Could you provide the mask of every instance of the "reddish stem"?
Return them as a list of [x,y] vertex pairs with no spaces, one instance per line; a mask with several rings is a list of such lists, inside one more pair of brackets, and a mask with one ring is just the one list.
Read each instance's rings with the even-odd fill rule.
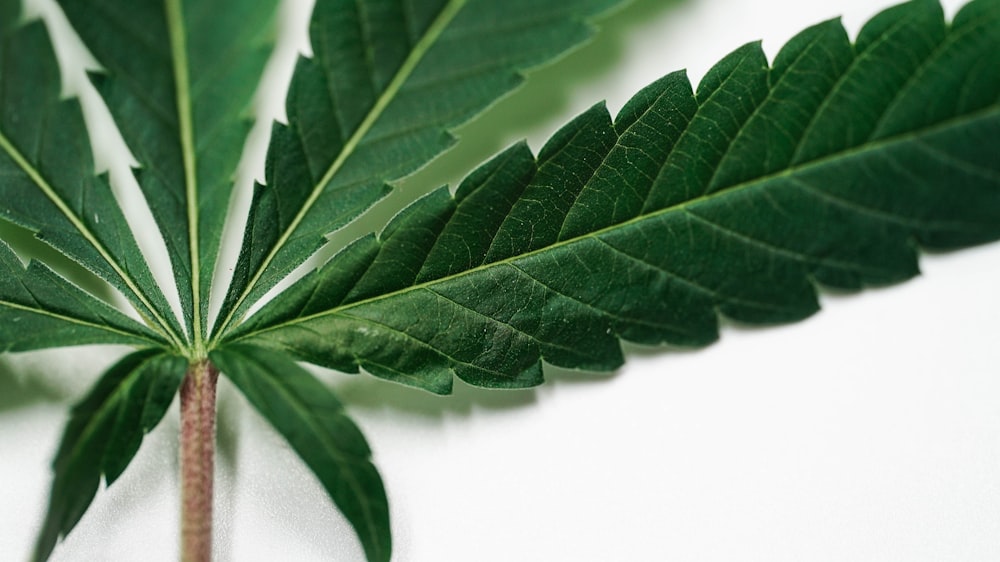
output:
[[182,497],[181,534],[181,561],[186,562],[210,562],[212,547],[212,519],[216,406],[216,386],[219,372],[207,360],[190,365],[181,388],[181,421],[180,454]]

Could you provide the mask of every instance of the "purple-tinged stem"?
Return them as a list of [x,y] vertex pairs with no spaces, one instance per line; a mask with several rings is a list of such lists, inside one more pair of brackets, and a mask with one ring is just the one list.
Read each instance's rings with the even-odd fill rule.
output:
[[182,496],[181,501],[181,562],[211,562],[212,540],[214,457],[216,414],[216,389],[218,372],[212,364],[205,360],[190,365],[181,387],[181,421],[180,454]]

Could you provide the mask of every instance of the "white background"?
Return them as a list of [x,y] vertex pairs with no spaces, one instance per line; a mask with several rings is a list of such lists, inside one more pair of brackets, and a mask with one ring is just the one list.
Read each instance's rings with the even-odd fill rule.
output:
[[[924,276],[903,285],[851,295],[822,295],[823,313],[797,325],[768,329],[724,328],[720,343],[703,351],[662,353],[630,348],[627,366],[611,376],[553,371],[550,384],[531,391],[491,392],[457,384],[454,397],[440,398],[365,377],[321,373],[336,388],[368,438],[386,483],[392,508],[396,558],[400,561],[639,561],[654,560],[741,561],[996,561],[1000,554],[1000,245],[922,258]],[[528,88],[501,103],[482,122],[461,131],[470,140],[408,187],[455,180],[470,165],[525,135],[536,149],[560,124],[602,98],[615,113],[632,93],[666,72],[685,67],[696,82],[717,59],[741,44],[761,37],[769,56],[801,28],[841,13],[852,36],[864,21],[890,2],[857,0],[818,3],[787,0],[644,0],[605,21],[609,31],[561,63],[538,72]],[[217,521],[218,560],[362,560],[361,548],[312,475],[225,381],[221,386]],[[88,348],[0,357],[0,560],[25,560],[43,516],[53,455],[67,409],[123,349]],[[121,480],[99,498],[53,559],[66,561],[177,560],[176,404]],[[292,35],[269,74],[280,85],[295,47],[303,47],[305,4],[289,4],[282,28]],[[257,155],[240,183],[262,172]],[[273,97],[261,107],[277,116],[281,105]],[[69,91],[79,87],[80,77],[71,73]]]

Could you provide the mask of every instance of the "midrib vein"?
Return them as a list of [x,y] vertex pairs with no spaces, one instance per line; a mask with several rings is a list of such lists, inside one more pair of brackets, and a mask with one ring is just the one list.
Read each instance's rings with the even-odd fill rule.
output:
[[427,288],[498,266],[507,265],[587,239],[592,238],[648,220],[665,215],[683,211],[695,205],[724,197],[737,191],[762,187],[779,178],[790,176],[893,145],[917,140],[921,137],[957,128],[980,119],[1000,116],[1000,105],[993,105],[970,114],[960,116],[914,131],[865,143],[860,146],[834,153],[813,161],[793,166],[777,172],[739,183],[715,192],[682,202],[611,225],[595,231],[559,241],[541,248],[485,264],[440,278],[427,281],[381,295],[338,306],[332,309],[289,320],[267,327],[253,330],[235,337],[234,341],[244,340],[271,331],[325,317],[339,314],[350,309],[372,304]]
[[23,311],[82,326],[89,327],[117,334],[147,341],[151,343],[158,344],[162,343],[138,333],[94,322],[77,317],[57,313],[41,308],[37,308],[5,300],[0,300],[0,307]]
[[253,290],[268,267],[307,215],[326,187],[342,167],[396,96],[425,55],[465,4],[467,0],[452,0],[441,11],[397,71],[392,80],[343,147],[326,172],[313,188],[308,198],[265,258],[226,315],[225,321],[220,326],[215,336],[216,340],[220,339],[226,332],[246,299]]
[[0,131],[0,146],[54,205],[59,211],[96,251],[122,281],[139,302],[145,310],[136,307],[136,310],[149,326],[175,345],[180,343],[167,322],[152,305],[133,279],[112,256],[96,236],[72,210],[42,175],[9,140],[4,134]]
[[[127,373],[111,392],[92,413],[72,447],[68,457],[75,458],[81,455],[80,449],[92,439],[100,427],[102,422],[109,413],[108,409],[112,407],[112,412],[117,401],[128,397],[132,390],[136,380],[153,361],[159,358],[161,354],[155,354],[144,358]],[[98,468],[103,472],[105,468],[103,464]]]
[[189,323],[189,334],[193,339],[195,353],[202,353],[201,276],[199,238],[198,184],[192,115],[189,64],[187,56],[186,35],[181,0],[166,0],[166,14],[174,78],[179,140],[183,160],[185,188],[185,199],[188,227],[188,246],[191,276],[191,296],[192,316]]

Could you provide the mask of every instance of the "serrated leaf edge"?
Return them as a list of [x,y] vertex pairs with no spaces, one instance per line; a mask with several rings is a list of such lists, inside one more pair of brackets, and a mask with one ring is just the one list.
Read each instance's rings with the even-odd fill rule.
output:
[[450,0],[411,51],[384,91],[348,140],[326,172],[316,184],[302,207],[279,238],[256,271],[220,322],[209,345],[210,348],[219,342],[233,323],[240,320],[236,315],[268,267],[322,194],[325,187],[338,172],[395,97],[425,55],[466,3],[466,0]]
[[[458,273],[412,285],[403,289],[341,305],[332,309],[245,332],[236,332],[230,342],[239,342],[272,331],[316,319],[340,314],[349,309],[396,297],[410,292],[424,289],[483,270],[503,265],[515,267],[514,262],[587,239],[596,239],[599,235],[656,217],[676,212],[685,212],[693,215],[695,219],[705,220],[698,215],[691,213],[688,207],[723,196],[733,191],[761,187],[776,179],[789,176],[845,158],[902,142],[924,135],[946,130],[986,117],[1000,115],[1000,109],[991,107],[984,110],[963,115],[959,118],[936,123],[932,126],[895,136],[867,142],[860,146],[841,151],[758,178],[736,184],[724,189],[660,209],[654,212],[641,214],[633,218],[576,237],[564,239],[544,247],[496,261],[483,264]],[[877,213],[881,218],[903,224],[905,219],[872,209],[859,208],[856,203],[840,202],[857,210],[867,214]],[[360,321],[371,322],[368,318],[356,318]],[[834,197],[829,194],[822,194],[826,197]]]
[[31,179],[43,193],[71,223],[81,235],[101,256],[112,268],[146,310],[136,310],[147,324],[155,331],[173,344],[179,347],[181,343],[167,321],[151,303],[132,277],[123,268],[84,223],[68,206],[43,176],[19,151],[1,131],[0,134],[0,147]]

